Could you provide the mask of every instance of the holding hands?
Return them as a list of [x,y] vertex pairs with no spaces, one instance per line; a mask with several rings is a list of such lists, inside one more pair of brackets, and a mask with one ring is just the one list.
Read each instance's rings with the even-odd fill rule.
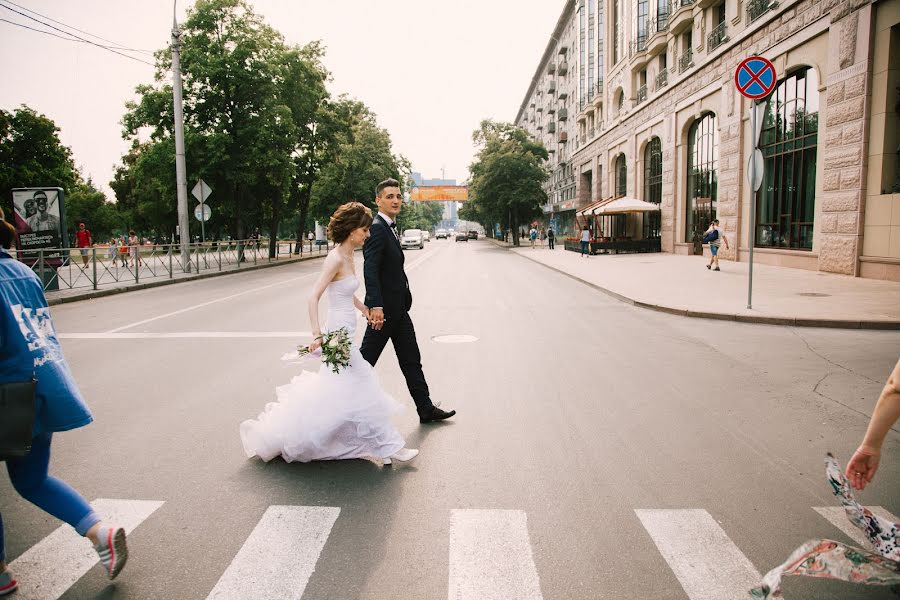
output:
[[368,315],[367,319],[372,329],[376,331],[381,330],[384,324],[385,320],[384,312],[382,308],[373,308],[368,310]]

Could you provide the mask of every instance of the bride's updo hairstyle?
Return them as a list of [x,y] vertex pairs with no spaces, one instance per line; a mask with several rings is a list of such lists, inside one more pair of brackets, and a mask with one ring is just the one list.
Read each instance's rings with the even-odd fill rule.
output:
[[335,244],[339,244],[346,240],[353,231],[359,228],[368,227],[372,224],[373,220],[372,211],[364,205],[358,202],[349,202],[340,206],[330,218],[327,228],[327,236],[332,239]]

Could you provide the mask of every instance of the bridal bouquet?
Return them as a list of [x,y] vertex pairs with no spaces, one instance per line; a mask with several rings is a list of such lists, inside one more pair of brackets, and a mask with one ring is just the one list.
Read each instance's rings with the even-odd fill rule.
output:
[[[347,328],[341,328],[334,331],[324,333],[321,337],[322,345],[320,349],[315,352],[317,354],[321,353],[323,363],[329,366],[334,373],[339,373],[341,369],[349,366],[350,358],[350,350],[351,342]],[[297,351],[301,357],[310,353],[310,346],[300,346]]]

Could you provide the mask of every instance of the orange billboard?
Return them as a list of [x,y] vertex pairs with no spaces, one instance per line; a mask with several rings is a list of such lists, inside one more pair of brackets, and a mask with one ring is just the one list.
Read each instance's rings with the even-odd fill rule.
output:
[[413,201],[468,201],[468,190],[467,186],[417,186],[410,189],[410,199]]

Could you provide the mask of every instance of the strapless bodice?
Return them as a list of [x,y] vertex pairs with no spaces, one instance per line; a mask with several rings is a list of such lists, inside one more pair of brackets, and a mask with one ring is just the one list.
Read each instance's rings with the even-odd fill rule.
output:
[[355,332],[357,319],[356,311],[353,300],[354,294],[361,284],[355,274],[330,283],[327,289],[328,307],[327,322],[326,326],[328,330],[334,330],[343,327],[347,327],[351,335]]

